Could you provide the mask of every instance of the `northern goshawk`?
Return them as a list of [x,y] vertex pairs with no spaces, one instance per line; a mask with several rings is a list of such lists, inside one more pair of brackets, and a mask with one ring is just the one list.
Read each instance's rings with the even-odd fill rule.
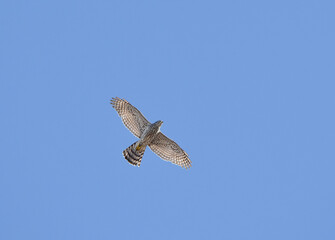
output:
[[139,140],[134,143],[122,152],[126,160],[131,164],[136,166],[140,166],[141,162],[146,146],[149,146],[151,150],[164,160],[169,161],[186,169],[191,167],[191,161],[189,158],[187,153],[175,142],[164,135],[160,130],[160,128],[163,122],[159,120],[152,124],[145,118],[139,110],[123,99],[117,98],[112,98],[111,103],[113,107],[121,118],[124,124]]

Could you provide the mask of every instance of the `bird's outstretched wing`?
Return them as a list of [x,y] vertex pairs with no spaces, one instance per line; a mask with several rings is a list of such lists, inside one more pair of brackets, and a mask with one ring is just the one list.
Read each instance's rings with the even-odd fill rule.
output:
[[176,143],[172,140],[165,136],[163,133],[159,132],[152,142],[149,145],[152,151],[164,160],[169,161],[175,164],[185,168],[190,168],[191,166],[191,161],[188,156],[186,152]]
[[140,138],[142,133],[145,129],[150,123],[142,114],[139,110],[130,104],[130,103],[123,99],[116,97],[117,98],[112,98],[111,103],[113,107],[121,118],[124,124],[136,137]]

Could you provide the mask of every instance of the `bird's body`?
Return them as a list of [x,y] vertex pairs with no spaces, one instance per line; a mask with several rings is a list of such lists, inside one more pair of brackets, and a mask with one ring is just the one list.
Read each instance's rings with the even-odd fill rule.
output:
[[143,116],[139,110],[134,107],[124,99],[116,98],[111,99],[111,103],[118,113],[126,127],[137,137],[140,139],[123,151],[123,155],[129,163],[133,165],[140,166],[143,155],[146,148],[148,145],[151,149],[151,150],[163,159],[171,162],[180,166],[187,168],[191,167],[191,162],[186,152],[179,147],[180,146],[160,132],[160,128],[163,122],[161,121],[157,121],[152,124]]
[[161,124],[162,126],[163,121],[158,121],[146,127],[141,136],[139,141],[138,142],[138,146],[142,146],[142,145],[146,146],[150,144],[154,139],[157,134],[160,130]]

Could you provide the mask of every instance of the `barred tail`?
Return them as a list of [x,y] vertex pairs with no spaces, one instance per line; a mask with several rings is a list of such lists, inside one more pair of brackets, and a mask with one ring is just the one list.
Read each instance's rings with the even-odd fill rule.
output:
[[131,164],[139,167],[140,166],[143,155],[144,155],[145,147],[139,148],[141,149],[136,150],[136,143],[138,142],[133,143],[133,144],[123,151],[123,155],[127,161]]

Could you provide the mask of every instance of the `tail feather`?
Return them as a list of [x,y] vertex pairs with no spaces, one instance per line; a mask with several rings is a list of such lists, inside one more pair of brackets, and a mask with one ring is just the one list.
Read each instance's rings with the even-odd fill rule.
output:
[[145,148],[137,150],[136,149],[136,144],[137,142],[133,143],[133,144],[123,151],[123,155],[127,161],[131,164],[136,166],[140,166],[142,158],[144,154]]

